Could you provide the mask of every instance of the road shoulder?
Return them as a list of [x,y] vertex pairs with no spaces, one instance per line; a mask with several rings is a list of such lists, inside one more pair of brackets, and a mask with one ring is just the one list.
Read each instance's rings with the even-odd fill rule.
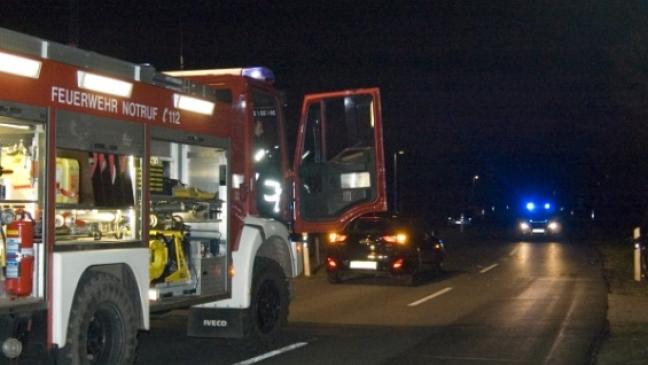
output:
[[608,284],[608,310],[607,317],[609,325],[609,330],[597,353],[596,364],[601,365],[624,364],[648,364],[648,285],[645,281],[636,283],[633,279],[632,264],[632,245],[627,242],[606,241],[596,243],[603,257],[605,278]]

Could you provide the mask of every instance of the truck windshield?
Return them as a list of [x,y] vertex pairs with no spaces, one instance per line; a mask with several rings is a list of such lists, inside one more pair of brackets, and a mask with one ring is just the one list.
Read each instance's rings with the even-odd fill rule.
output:
[[350,230],[354,233],[382,233],[387,232],[394,229],[394,225],[388,220],[384,219],[358,219],[354,224]]

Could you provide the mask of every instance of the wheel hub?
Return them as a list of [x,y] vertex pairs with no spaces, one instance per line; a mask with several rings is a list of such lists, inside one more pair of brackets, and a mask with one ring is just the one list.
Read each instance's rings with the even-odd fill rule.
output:
[[117,329],[113,324],[113,320],[116,316],[116,310],[109,306],[102,306],[95,312],[88,325],[86,346],[87,360],[93,364],[100,364],[105,363],[110,356],[110,349],[115,338]]

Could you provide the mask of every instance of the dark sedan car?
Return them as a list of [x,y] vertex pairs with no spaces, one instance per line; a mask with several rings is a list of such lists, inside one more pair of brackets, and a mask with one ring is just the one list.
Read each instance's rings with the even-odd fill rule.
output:
[[329,282],[338,283],[342,281],[343,277],[351,273],[378,274],[404,278],[409,285],[415,284],[419,273],[426,271],[441,271],[446,254],[443,242],[419,220],[392,216],[367,216],[356,219],[344,232],[329,234],[327,249],[327,269]]

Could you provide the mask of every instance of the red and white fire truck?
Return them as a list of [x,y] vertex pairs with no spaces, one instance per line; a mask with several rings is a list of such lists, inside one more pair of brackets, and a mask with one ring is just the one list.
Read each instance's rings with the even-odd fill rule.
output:
[[58,363],[128,364],[135,358],[137,331],[150,329],[150,313],[188,307],[188,333],[195,336],[253,337],[257,342],[272,339],[287,319],[291,280],[302,271],[300,234],[338,230],[356,216],[386,209],[380,100],[377,88],[305,96],[292,166],[288,162],[284,117],[278,92],[272,87],[273,75],[267,68],[253,68],[157,73],[151,66],[134,64],[0,28],[0,321],[0,344],[5,358],[26,359],[38,354],[39,342],[49,359]]

